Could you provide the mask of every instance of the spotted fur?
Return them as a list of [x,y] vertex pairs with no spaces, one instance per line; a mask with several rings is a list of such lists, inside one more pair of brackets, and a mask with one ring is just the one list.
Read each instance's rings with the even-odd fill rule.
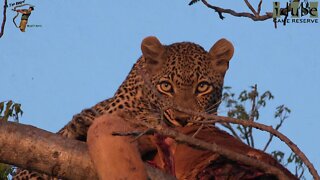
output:
[[[172,102],[177,106],[182,108],[199,112],[215,113],[220,103],[225,72],[228,68],[228,63],[233,54],[233,46],[226,40],[222,39],[213,46],[209,52],[197,44],[188,42],[175,43],[167,46],[161,45],[159,41],[154,37],[147,37],[142,43],[142,50],[143,54],[135,64],[125,80],[112,98],[103,101],[88,109],[83,110],[82,112],[74,116],[70,122],[57,133],[65,137],[85,141],[88,129],[94,120],[98,117],[105,114],[115,114],[124,118],[133,119],[137,122],[141,121],[145,121],[156,124],[161,123],[161,118],[151,118],[156,117],[164,116],[166,124],[173,126],[179,125],[183,126],[188,124],[188,121],[197,119],[197,118],[178,111],[173,108],[168,107],[165,102]],[[16,180],[29,179],[49,179],[49,177],[36,177],[34,173],[29,173],[25,169],[13,178]],[[210,89],[207,93],[202,94],[197,91],[201,82],[206,82]],[[173,91],[165,92],[158,88],[162,82],[168,83],[164,87],[169,84]]]

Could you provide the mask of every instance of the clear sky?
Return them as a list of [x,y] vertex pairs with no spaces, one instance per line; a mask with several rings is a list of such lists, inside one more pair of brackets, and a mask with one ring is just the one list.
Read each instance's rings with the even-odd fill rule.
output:
[[[28,28],[24,34],[14,27],[12,20],[15,13],[8,8],[5,34],[0,40],[0,101],[11,99],[21,104],[24,111],[21,123],[30,124],[54,132],[63,127],[74,115],[83,109],[91,106],[100,101],[112,96],[117,88],[124,79],[134,63],[141,54],[140,47],[141,40],[146,36],[155,35],[165,44],[182,41],[189,41],[198,43],[208,50],[219,38],[226,38],[234,43],[235,53],[226,76],[225,85],[233,87],[234,91],[239,92],[256,83],[261,91],[271,90],[275,97],[268,109],[263,111],[262,123],[272,124],[274,108],[281,104],[286,104],[293,112],[280,130],[294,141],[306,154],[320,171],[320,144],[318,140],[320,125],[318,111],[320,99],[320,83],[319,36],[320,24],[290,24],[284,27],[279,24],[278,29],[274,29],[273,23],[269,20],[264,22],[254,22],[246,18],[239,18],[227,15],[225,20],[221,21],[213,11],[206,8],[200,3],[190,7],[188,1],[156,0],[124,1],[71,0],[67,1],[56,0],[46,1],[26,0],[26,3],[35,5],[35,10],[29,18],[29,24],[43,26]],[[243,1],[236,2],[231,0],[217,2],[213,1],[219,5],[241,11],[249,11],[244,5]],[[272,10],[270,1],[264,1],[263,12]],[[285,145],[281,142],[274,142],[271,148],[284,149]],[[265,143],[267,136],[261,136],[261,144]],[[9,0],[9,4],[15,1]]]

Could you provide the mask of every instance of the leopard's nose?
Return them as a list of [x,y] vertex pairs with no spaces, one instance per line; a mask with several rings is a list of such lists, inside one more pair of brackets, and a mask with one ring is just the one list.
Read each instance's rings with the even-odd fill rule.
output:
[[185,126],[189,123],[188,122],[191,118],[188,114],[180,113],[176,113],[175,116],[175,121],[178,122],[181,126]]
[[176,121],[182,126],[186,126],[188,124],[189,118],[176,118]]

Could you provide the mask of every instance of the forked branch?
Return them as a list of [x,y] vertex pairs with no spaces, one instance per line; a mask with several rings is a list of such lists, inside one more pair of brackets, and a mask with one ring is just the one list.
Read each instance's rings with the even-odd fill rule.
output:
[[237,12],[231,9],[226,9],[216,6],[213,5],[207,2],[207,0],[201,0],[202,3],[209,8],[215,10],[218,14],[220,19],[224,19],[223,13],[229,14],[238,17],[246,17],[251,19],[254,21],[262,21],[273,18],[272,17],[272,13],[267,11],[265,15],[260,15],[262,2],[261,0],[258,7],[258,11],[255,10],[250,3],[246,0],[245,1],[245,2],[249,8],[252,12],[253,13],[245,12]]

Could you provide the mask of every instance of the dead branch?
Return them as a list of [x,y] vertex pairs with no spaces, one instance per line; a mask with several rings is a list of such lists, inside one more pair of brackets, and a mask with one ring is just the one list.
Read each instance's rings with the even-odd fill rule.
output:
[[249,8],[254,14],[247,12],[237,12],[233,10],[229,9],[226,9],[212,5],[207,2],[207,0],[201,0],[204,5],[211,9],[215,10],[219,15],[220,19],[224,19],[223,13],[229,14],[238,17],[246,17],[251,19],[254,21],[263,21],[272,18],[272,13],[270,12],[266,12],[266,14],[261,16],[261,15],[258,14],[260,13],[261,9],[261,5],[259,6],[260,7],[260,11],[258,7],[258,13],[256,11],[247,0],[245,0],[246,3]]
[[253,8],[251,4],[248,0],[244,0],[249,9],[251,10],[254,15],[258,15],[258,14],[254,8]]
[[257,14],[260,15],[262,3],[264,1],[260,0],[260,3],[259,1],[258,7]]
[[[70,179],[97,179],[96,173],[93,167],[87,148],[86,143],[65,138],[58,135],[37,128],[32,126],[9,122],[4,122],[0,120],[0,162],[17,166],[21,168],[32,170],[50,175],[61,178]],[[156,169],[146,165],[147,174],[153,179],[161,180],[168,179],[174,179],[168,176]]]
[[[206,0],[201,0],[202,3],[209,8],[214,10],[214,11],[218,13],[220,19],[224,19],[223,13],[229,14],[233,16],[240,17],[246,17],[251,19],[254,21],[262,21],[273,18],[273,22],[274,22],[274,27],[277,28],[277,22],[275,17],[274,19],[273,17],[273,13],[271,12],[266,12],[265,15],[260,15],[261,12],[262,0],[260,0],[256,11],[248,0],[244,0],[245,3],[252,13],[246,12],[237,12],[231,9],[225,9],[211,4]],[[286,25],[286,21],[288,17],[288,12],[292,11],[291,10],[287,8],[281,8],[280,11],[281,11],[281,15],[284,15],[284,20],[283,24],[284,26]],[[191,5],[192,5],[200,0],[193,0],[188,4]],[[297,1],[300,2],[299,0]]]
[[2,35],[3,37],[4,31],[6,20],[6,16],[7,4],[7,0],[4,0],[4,5],[3,9],[4,7],[3,12],[3,19],[1,27],[0,36],[1,39]]

